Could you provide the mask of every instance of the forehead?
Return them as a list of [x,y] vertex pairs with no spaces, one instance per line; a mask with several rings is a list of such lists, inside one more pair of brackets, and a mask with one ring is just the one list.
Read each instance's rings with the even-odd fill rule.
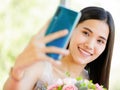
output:
[[100,36],[105,36],[103,37],[108,38],[109,33],[109,29],[108,24],[104,21],[100,20],[96,20],[92,19],[94,20],[90,19],[92,20],[87,20],[83,22],[78,25],[78,28],[82,28],[81,29],[85,27],[90,29],[93,33]]

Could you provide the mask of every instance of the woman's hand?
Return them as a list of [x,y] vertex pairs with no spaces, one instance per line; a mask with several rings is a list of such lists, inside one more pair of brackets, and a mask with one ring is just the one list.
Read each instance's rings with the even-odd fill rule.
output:
[[30,66],[32,64],[37,62],[41,60],[46,60],[54,64],[56,64],[55,60],[54,60],[50,57],[47,56],[46,53],[56,53],[64,55],[67,55],[69,53],[68,50],[63,49],[51,46],[50,47],[46,47],[46,45],[45,44],[56,39],[64,36],[67,35],[68,31],[67,30],[63,30],[49,35],[48,36],[44,36],[46,29],[48,25],[49,24],[45,25],[45,27],[41,30],[40,31],[38,34],[33,37],[28,45],[24,50],[18,57],[16,60],[16,62],[13,68],[12,73],[12,77],[17,80],[19,80],[24,76],[24,72],[26,68]]

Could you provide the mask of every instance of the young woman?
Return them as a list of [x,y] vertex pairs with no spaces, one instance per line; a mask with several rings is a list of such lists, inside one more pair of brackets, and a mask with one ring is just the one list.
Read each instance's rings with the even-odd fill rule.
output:
[[[65,72],[69,72],[71,76],[71,77],[75,77],[82,76],[83,78],[93,80],[94,83],[98,83],[104,85],[108,90],[109,82],[109,78],[111,62],[113,49],[114,41],[114,36],[115,32],[114,27],[114,22],[112,17],[110,13],[102,8],[98,7],[88,7],[81,10],[82,16],[77,26],[73,32],[70,42],[68,46],[68,50],[58,49],[60,48],[54,47],[46,47],[45,44],[55,39],[66,35],[67,31],[65,30],[49,35],[45,37],[43,34],[45,30],[44,28],[41,32],[42,33],[37,35],[33,38],[28,46],[23,52],[17,59],[16,63],[12,72],[12,74],[6,82],[4,90],[32,90],[36,84],[37,81],[46,83],[50,84],[54,82],[56,79],[60,78],[64,78],[66,77]],[[54,60],[46,55],[46,53],[58,53],[64,55],[61,60],[57,61]]]

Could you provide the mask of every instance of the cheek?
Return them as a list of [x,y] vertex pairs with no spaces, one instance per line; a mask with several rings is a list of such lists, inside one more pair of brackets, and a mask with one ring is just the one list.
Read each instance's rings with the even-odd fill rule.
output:
[[79,41],[77,36],[76,35],[72,35],[69,46],[70,53],[74,55],[76,54],[77,46]]
[[92,62],[93,61],[101,55],[105,49],[106,48],[97,48],[99,47],[95,48],[95,52],[93,56],[92,55],[91,60],[87,61],[89,62]]
[[97,46],[96,51],[97,56],[100,56],[103,52],[105,50],[105,46],[101,47],[98,48]]
[[76,42],[77,38],[74,33],[71,37],[70,44],[71,47],[73,47],[77,41]]
[[84,43],[86,40],[86,38],[80,33],[76,31],[75,31],[72,36],[71,39],[71,43],[76,44]]

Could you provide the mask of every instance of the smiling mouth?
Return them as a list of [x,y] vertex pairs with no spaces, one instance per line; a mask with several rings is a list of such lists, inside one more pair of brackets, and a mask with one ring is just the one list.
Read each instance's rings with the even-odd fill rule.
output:
[[94,55],[90,52],[83,49],[79,47],[78,48],[78,49],[80,53],[81,54],[85,57],[91,56]]

